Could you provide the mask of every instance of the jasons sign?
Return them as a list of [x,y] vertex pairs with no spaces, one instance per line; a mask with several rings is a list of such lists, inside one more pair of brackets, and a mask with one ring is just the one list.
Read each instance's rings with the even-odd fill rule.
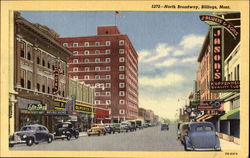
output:
[[218,27],[219,28],[212,28],[212,32],[211,30],[212,36],[212,62],[212,80],[215,81],[222,81],[222,73],[223,57],[222,42],[222,28]]

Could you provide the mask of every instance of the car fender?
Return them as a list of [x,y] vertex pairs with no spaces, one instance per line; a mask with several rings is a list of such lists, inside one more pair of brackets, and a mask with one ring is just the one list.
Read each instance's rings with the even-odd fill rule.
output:
[[25,141],[30,138],[32,138],[33,139],[35,143],[39,141],[36,140],[36,137],[33,135],[27,135],[27,138],[26,136]]
[[189,136],[185,136],[184,139],[185,142],[183,142],[187,145],[186,146],[191,148],[192,146],[191,141]]

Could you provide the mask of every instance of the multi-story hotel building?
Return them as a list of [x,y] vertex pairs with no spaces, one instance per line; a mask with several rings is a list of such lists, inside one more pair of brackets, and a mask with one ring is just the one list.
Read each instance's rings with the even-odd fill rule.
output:
[[68,61],[69,66],[68,71],[70,77],[91,86],[95,86],[95,105],[98,107],[109,109],[111,118],[115,122],[127,119],[135,119],[138,115],[138,55],[127,35],[121,33],[116,26],[101,26],[97,28],[97,35],[81,37],[63,37],[58,39],[62,44],[73,52],[73,56]]

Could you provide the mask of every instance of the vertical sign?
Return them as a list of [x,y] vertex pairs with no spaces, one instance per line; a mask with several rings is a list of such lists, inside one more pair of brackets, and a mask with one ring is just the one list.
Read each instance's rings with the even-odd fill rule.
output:
[[60,69],[56,68],[55,67],[54,74],[54,81],[53,94],[57,94],[59,91],[59,79]]
[[212,81],[214,81],[218,82],[223,80],[223,63],[224,59],[223,46],[223,29],[222,27],[218,27],[212,26],[211,29],[211,44],[212,62],[212,71],[211,75]]

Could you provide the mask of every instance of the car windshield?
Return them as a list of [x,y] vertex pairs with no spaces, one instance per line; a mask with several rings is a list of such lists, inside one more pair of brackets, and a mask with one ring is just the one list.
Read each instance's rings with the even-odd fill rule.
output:
[[29,126],[25,126],[21,128],[21,131],[26,131],[35,130],[35,127]]

